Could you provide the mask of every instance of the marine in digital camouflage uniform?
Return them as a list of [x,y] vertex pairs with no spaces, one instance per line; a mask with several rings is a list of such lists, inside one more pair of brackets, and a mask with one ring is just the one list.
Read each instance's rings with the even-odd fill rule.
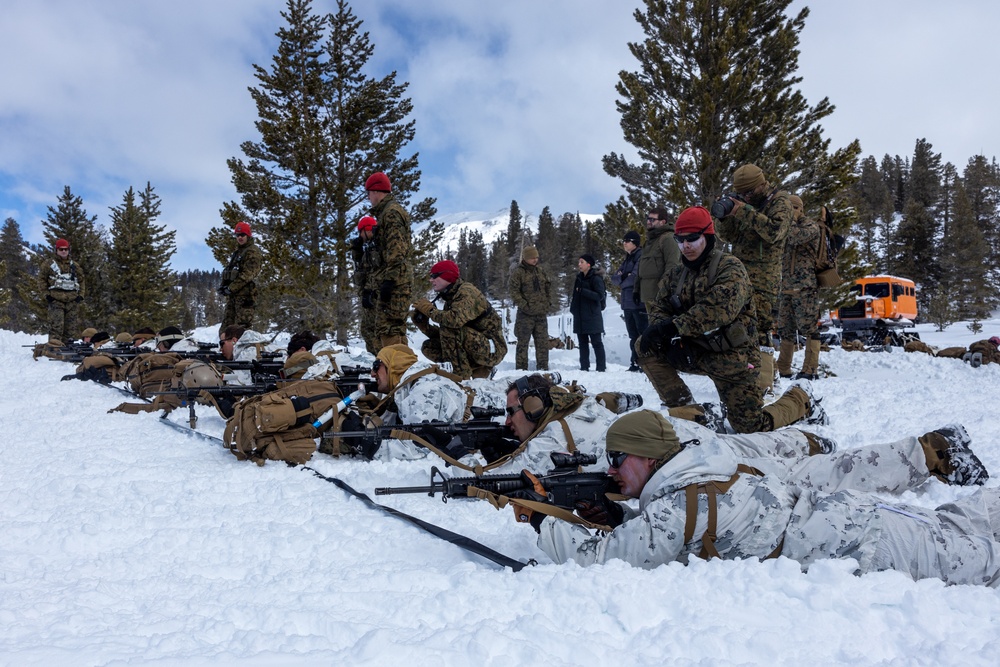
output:
[[256,282],[262,267],[262,256],[252,237],[250,225],[245,222],[240,222],[233,228],[237,241],[237,246],[223,272],[219,293],[227,298],[220,331],[231,325],[238,325],[248,329],[252,329],[258,292]]
[[[618,503],[592,504],[576,509],[583,519],[614,527],[610,533],[600,533],[551,517],[537,517],[515,504],[515,516],[528,521],[539,531],[538,546],[557,564],[571,560],[583,565],[617,559],[648,570],[673,561],[688,563],[692,557],[734,559],[788,557],[806,568],[822,558],[854,558],[858,563],[856,574],[893,569],[917,578],[939,578],[947,583],[997,586],[1000,581],[1000,489],[987,488],[933,510],[886,500],[882,494],[897,494],[926,482],[931,473],[925,441],[946,441],[957,452],[974,459],[964,429],[955,425],[922,436],[811,459],[790,466],[770,460],[745,458],[717,438],[693,441],[676,432],[663,416],[646,410],[625,415],[610,427],[606,439],[610,475],[618,481],[625,496],[639,499],[638,511]],[[698,507],[692,512],[692,494]],[[982,483],[982,478],[965,482]]]
[[358,290],[360,307],[360,333],[365,342],[367,350],[372,354],[377,354],[382,343],[376,333],[377,308],[380,284],[376,282],[378,268],[380,264],[379,252],[374,240],[374,236],[377,223],[376,219],[370,216],[363,216],[358,224],[358,236],[352,242],[352,252],[355,264],[354,282]]
[[743,263],[716,247],[713,219],[704,207],[691,207],[682,212],[675,225],[675,236],[686,239],[680,246],[682,265],[674,268],[661,285],[657,298],[649,307],[650,324],[636,343],[639,361],[665,406],[676,407],[695,403],[690,391],[677,371],[706,375],[712,379],[734,429],[741,433],[773,430],[790,424],[810,414],[813,402],[808,393],[799,387],[793,387],[774,403],[765,407],[759,385],[759,350],[756,337],[753,292]]
[[70,243],[65,239],[59,238],[55,244],[54,255],[51,261],[43,264],[39,274],[42,290],[45,295],[49,326],[48,335],[50,340],[57,340],[65,344],[73,340],[78,327],[79,305],[83,300],[85,293],[85,288],[83,272],[79,265],[70,258]]
[[373,239],[378,252],[378,265],[371,279],[373,285],[377,284],[377,305],[375,314],[374,335],[379,341],[378,348],[392,344],[407,344],[406,321],[412,298],[412,244],[410,218],[391,192],[391,183],[383,172],[376,172],[366,180],[365,187],[372,205],[371,214],[377,221]]
[[437,363],[448,362],[452,364],[452,371],[462,379],[490,376],[494,368],[506,355],[507,349],[499,316],[479,289],[460,279],[458,266],[452,261],[444,260],[431,267],[431,286],[439,295],[434,299],[443,301],[443,308],[439,310],[425,297],[414,302],[414,322],[428,337],[420,349],[427,358]]
[[773,312],[776,308],[781,278],[782,253],[792,218],[792,210],[789,193],[768,184],[761,169],[754,164],[745,164],[734,172],[733,190],[745,200],[732,199],[734,206],[731,212],[716,223],[720,238],[731,244],[731,253],[744,264],[752,286],[758,339],[761,349],[761,372],[758,380],[764,392],[772,387],[774,368],[772,331],[773,327]]
[[790,198],[793,210],[793,218],[786,241],[782,260],[781,287],[779,301],[778,331],[781,342],[776,368],[781,377],[792,377],[791,364],[794,351],[799,337],[806,339],[804,361],[798,378],[817,379],[820,348],[818,286],[816,274],[816,259],[820,242],[820,230],[816,222],[805,217],[802,199],[792,194]]
[[528,246],[523,249],[519,265],[513,270],[509,282],[509,288],[512,299],[517,309],[514,332],[517,340],[516,351],[516,369],[528,370],[528,349],[531,338],[534,338],[536,365],[537,370],[547,370],[549,353],[548,314],[551,302],[551,281],[543,268],[538,266],[539,256],[536,247]]

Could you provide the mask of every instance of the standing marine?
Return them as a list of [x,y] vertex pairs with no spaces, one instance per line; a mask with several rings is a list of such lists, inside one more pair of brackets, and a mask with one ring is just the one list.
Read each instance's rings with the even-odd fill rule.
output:
[[68,240],[61,238],[55,242],[55,253],[52,261],[42,266],[40,275],[47,305],[49,328],[48,335],[50,340],[54,339],[64,343],[70,343],[78,326],[79,304],[83,301],[85,292],[83,271],[77,263],[70,258],[70,244]]
[[406,321],[411,303],[412,285],[412,246],[410,217],[392,193],[390,180],[385,173],[376,172],[365,181],[365,188],[372,206],[370,214],[378,221],[374,229],[373,240],[378,253],[379,264],[370,281],[378,287],[374,334],[378,341],[376,348],[394,344],[407,344]]
[[534,246],[528,246],[523,249],[519,265],[513,270],[509,282],[510,293],[517,310],[514,332],[517,340],[515,361],[517,370],[528,370],[528,349],[531,338],[534,338],[536,365],[537,370],[547,370],[549,353],[548,315],[551,301],[551,281],[544,269],[539,266],[539,252]]
[[231,325],[239,325],[252,330],[257,297],[256,281],[262,269],[262,256],[252,237],[251,227],[248,223],[241,221],[235,225],[234,230],[237,246],[222,274],[222,280],[218,292],[227,299],[220,331]]

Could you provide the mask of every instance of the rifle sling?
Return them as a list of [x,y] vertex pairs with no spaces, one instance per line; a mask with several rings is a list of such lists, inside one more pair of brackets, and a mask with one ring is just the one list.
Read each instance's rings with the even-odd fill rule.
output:
[[[736,472],[725,482],[712,481],[698,484],[690,484],[684,487],[686,502],[686,514],[684,534],[684,544],[689,543],[693,539],[698,513],[698,496],[704,493],[707,497],[707,527],[705,533],[701,536],[702,548],[697,557],[707,560],[711,558],[722,558],[714,545],[717,538],[717,528],[718,494],[724,494],[735,484],[741,473],[763,477],[764,473],[757,469],[743,464],[738,464]],[[777,558],[783,547],[783,536],[775,549],[761,560]]]

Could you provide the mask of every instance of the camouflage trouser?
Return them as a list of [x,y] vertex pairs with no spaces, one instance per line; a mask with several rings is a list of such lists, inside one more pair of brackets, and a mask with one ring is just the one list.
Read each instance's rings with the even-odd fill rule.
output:
[[79,337],[78,319],[79,305],[75,300],[66,301],[54,300],[48,303],[47,311],[49,324],[48,334],[50,339],[54,338],[66,343]]
[[238,325],[249,329],[253,329],[253,322],[255,311],[256,300],[254,292],[240,292],[242,293],[230,294],[227,299],[220,331],[230,325]]
[[360,310],[360,334],[365,342],[366,348],[371,354],[376,355],[380,349],[379,337],[376,334],[376,308],[366,308],[362,306]]
[[707,376],[713,381],[732,427],[739,433],[748,433],[772,430],[772,421],[763,411],[763,400],[759,387],[759,351],[755,345],[747,348],[722,354],[702,353],[696,356],[691,364],[676,363],[676,367],[665,356],[652,354],[644,356],[637,350],[639,364],[656,390],[663,404],[669,407],[678,407],[695,402],[690,390],[679,375],[677,371]]
[[528,370],[528,351],[530,339],[534,337],[536,364],[537,370],[548,370],[549,342],[547,319],[547,315],[526,315],[519,310],[516,317],[514,330],[517,341],[516,348],[516,369],[523,370]]
[[818,318],[819,314],[818,295],[818,290],[814,288],[803,288],[790,292],[784,292],[780,295],[779,302],[778,334],[782,341],[796,342],[796,335],[808,338],[818,334]]
[[373,332],[375,340],[380,340],[389,337],[407,337],[407,319],[411,303],[411,294],[409,288],[397,288],[393,292],[388,302],[378,301],[374,309],[375,317]]
[[773,312],[777,304],[777,299],[776,295],[767,293],[754,289],[752,299],[756,312],[756,323],[759,339],[759,345],[767,347],[773,347],[772,330],[774,327],[774,317]]
[[457,329],[429,326],[427,329],[428,339],[422,344],[421,351],[427,358],[436,363],[448,362],[452,364],[452,372],[463,379],[473,378],[473,370],[481,369],[477,376],[482,376],[482,370],[488,371],[495,367],[503,358],[507,351],[506,345],[501,343],[500,349],[484,334],[468,327]]

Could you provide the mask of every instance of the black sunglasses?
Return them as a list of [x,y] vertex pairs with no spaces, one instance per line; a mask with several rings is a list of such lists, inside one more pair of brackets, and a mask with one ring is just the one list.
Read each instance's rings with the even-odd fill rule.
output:
[[511,418],[519,411],[523,410],[523,408],[520,404],[515,406],[509,406],[505,408],[507,416]]
[[686,234],[682,235],[674,234],[674,239],[678,244],[685,243],[694,243],[704,235],[700,233],[694,233]]
[[610,467],[620,469],[629,454],[624,452],[614,451],[606,451],[606,457]]
[[373,377],[382,366],[384,362],[380,358],[376,358],[373,363],[371,371]]

